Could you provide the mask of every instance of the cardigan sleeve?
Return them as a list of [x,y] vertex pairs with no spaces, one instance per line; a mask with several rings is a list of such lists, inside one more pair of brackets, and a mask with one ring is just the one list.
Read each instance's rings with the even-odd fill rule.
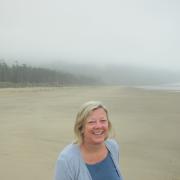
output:
[[73,179],[70,169],[69,170],[67,159],[64,157],[60,157],[57,161],[56,163],[55,172],[54,180],[73,180]]

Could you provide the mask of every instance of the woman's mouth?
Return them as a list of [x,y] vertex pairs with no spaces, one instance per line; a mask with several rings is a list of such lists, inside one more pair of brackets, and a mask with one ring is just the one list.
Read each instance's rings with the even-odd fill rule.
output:
[[104,133],[104,131],[102,130],[98,131],[93,131],[93,134],[96,135],[103,135]]

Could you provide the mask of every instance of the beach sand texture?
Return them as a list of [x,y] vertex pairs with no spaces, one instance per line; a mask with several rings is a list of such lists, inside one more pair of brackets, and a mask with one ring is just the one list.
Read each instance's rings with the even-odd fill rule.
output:
[[72,87],[50,88],[38,88],[0,89],[0,180],[48,180],[53,179],[55,162],[59,153],[66,144],[72,142],[73,138],[73,126],[76,113],[80,105],[85,102],[91,100],[101,100],[106,104],[110,112],[110,118],[113,124],[115,130],[116,138],[120,144],[121,152],[120,162],[123,175],[125,180],[180,180],[180,92],[166,91],[145,90],[114,86],[106,86],[102,87]]

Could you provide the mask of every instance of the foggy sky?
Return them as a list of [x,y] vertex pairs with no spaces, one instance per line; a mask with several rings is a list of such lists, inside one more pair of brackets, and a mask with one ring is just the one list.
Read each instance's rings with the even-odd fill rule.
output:
[[104,63],[117,63],[141,65],[156,67],[160,67],[180,70],[180,2],[177,0],[143,0],[128,0],[124,1],[118,0],[90,0],[92,1],[79,0],[0,0],[0,59],[10,60],[35,61],[55,61],[62,60],[70,62],[93,62],[97,64]]

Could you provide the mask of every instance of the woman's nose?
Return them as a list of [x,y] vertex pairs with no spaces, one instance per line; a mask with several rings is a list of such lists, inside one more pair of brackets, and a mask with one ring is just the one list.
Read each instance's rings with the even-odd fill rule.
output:
[[100,121],[96,121],[95,127],[98,128],[102,127],[102,123]]

